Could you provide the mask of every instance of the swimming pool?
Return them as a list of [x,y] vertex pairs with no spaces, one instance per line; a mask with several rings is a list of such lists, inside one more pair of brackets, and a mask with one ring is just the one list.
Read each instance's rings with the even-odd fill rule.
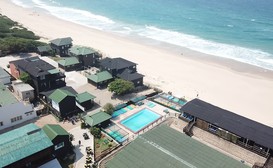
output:
[[161,117],[160,115],[146,108],[143,109],[137,113],[121,121],[120,123],[135,133],[139,132],[141,130],[155,121]]

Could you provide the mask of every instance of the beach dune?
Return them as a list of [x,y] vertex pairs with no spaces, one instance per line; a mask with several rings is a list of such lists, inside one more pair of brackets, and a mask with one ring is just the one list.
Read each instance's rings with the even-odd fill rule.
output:
[[19,7],[13,4],[8,0],[0,0],[1,13],[18,22],[27,28],[33,31],[45,40],[51,40],[57,38],[71,36],[74,44],[90,46],[101,51],[105,56],[114,57],[122,57],[137,63],[139,72],[145,75],[145,82],[160,88],[166,91],[171,91],[173,94],[181,97],[194,98],[198,95],[199,98],[215,105],[273,127],[273,114],[272,116],[273,106],[272,100],[273,94],[273,72],[227,59],[223,59],[211,56],[179,47],[168,45],[162,43],[162,46],[145,43],[144,39],[133,39],[113,34],[109,32],[104,32],[86,27],[62,20],[48,14],[32,10]]

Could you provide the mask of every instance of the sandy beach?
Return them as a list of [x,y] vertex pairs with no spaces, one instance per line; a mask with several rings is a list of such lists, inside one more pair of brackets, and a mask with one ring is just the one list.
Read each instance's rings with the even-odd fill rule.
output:
[[169,45],[161,43],[163,47],[147,43],[141,39],[135,39],[123,37],[108,32],[104,32],[86,27],[62,20],[48,14],[30,9],[21,8],[13,4],[8,0],[0,0],[0,10],[1,14],[5,15],[21,24],[46,40],[50,40],[57,38],[70,36],[73,40],[73,44],[89,46],[99,50],[106,56],[113,57],[122,57],[128,59],[137,63],[139,72],[145,75],[144,81],[160,88],[166,91],[172,91],[174,95],[181,97],[195,98],[198,93],[199,98],[220,107],[273,127],[273,117],[272,113],[273,107],[272,99],[273,95],[273,72],[241,63],[208,55],[183,48]]

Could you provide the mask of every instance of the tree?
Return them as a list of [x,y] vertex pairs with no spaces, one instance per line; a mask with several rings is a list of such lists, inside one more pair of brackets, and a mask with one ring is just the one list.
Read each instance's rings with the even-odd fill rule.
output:
[[103,110],[110,115],[112,115],[112,114],[114,111],[115,110],[114,106],[110,103],[106,103],[103,107]]
[[100,128],[96,127],[91,127],[90,130],[91,134],[96,138],[98,139],[101,138],[101,132]]
[[134,88],[134,84],[132,82],[121,79],[116,79],[108,85],[108,89],[109,91],[114,93],[118,95],[121,95],[129,92],[133,90]]
[[20,75],[19,79],[23,81],[24,83],[28,83],[30,81],[30,77],[28,73],[24,72]]

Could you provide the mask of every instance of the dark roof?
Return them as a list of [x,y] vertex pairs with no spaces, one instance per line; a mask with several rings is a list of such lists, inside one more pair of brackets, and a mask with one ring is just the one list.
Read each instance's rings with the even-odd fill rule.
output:
[[119,57],[117,58],[110,58],[106,57],[108,58],[103,59],[100,61],[100,65],[103,67],[106,67],[112,69],[121,69],[137,65],[137,64],[127,60]]
[[64,38],[58,38],[50,41],[51,43],[56,45],[59,46],[68,45],[72,44],[72,40],[73,41],[71,37],[66,37]]
[[199,99],[195,99],[185,104],[181,109],[182,112],[185,112],[198,118],[206,121],[217,126],[237,135],[248,139],[256,142],[256,143],[269,148],[273,149],[273,128],[236,114],[232,112],[225,110],[213,105],[203,101]]
[[117,77],[118,77],[125,80],[131,81],[142,78],[145,76],[136,72],[132,73],[132,71],[126,68],[122,73],[118,74],[117,73]]
[[38,57],[30,57],[28,58],[22,59],[10,62],[20,69],[21,69],[26,72],[32,76],[37,77],[42,75],[46,75],[49,74],[49,70],[55,69],[55,67],[43,60],[42,60]]

